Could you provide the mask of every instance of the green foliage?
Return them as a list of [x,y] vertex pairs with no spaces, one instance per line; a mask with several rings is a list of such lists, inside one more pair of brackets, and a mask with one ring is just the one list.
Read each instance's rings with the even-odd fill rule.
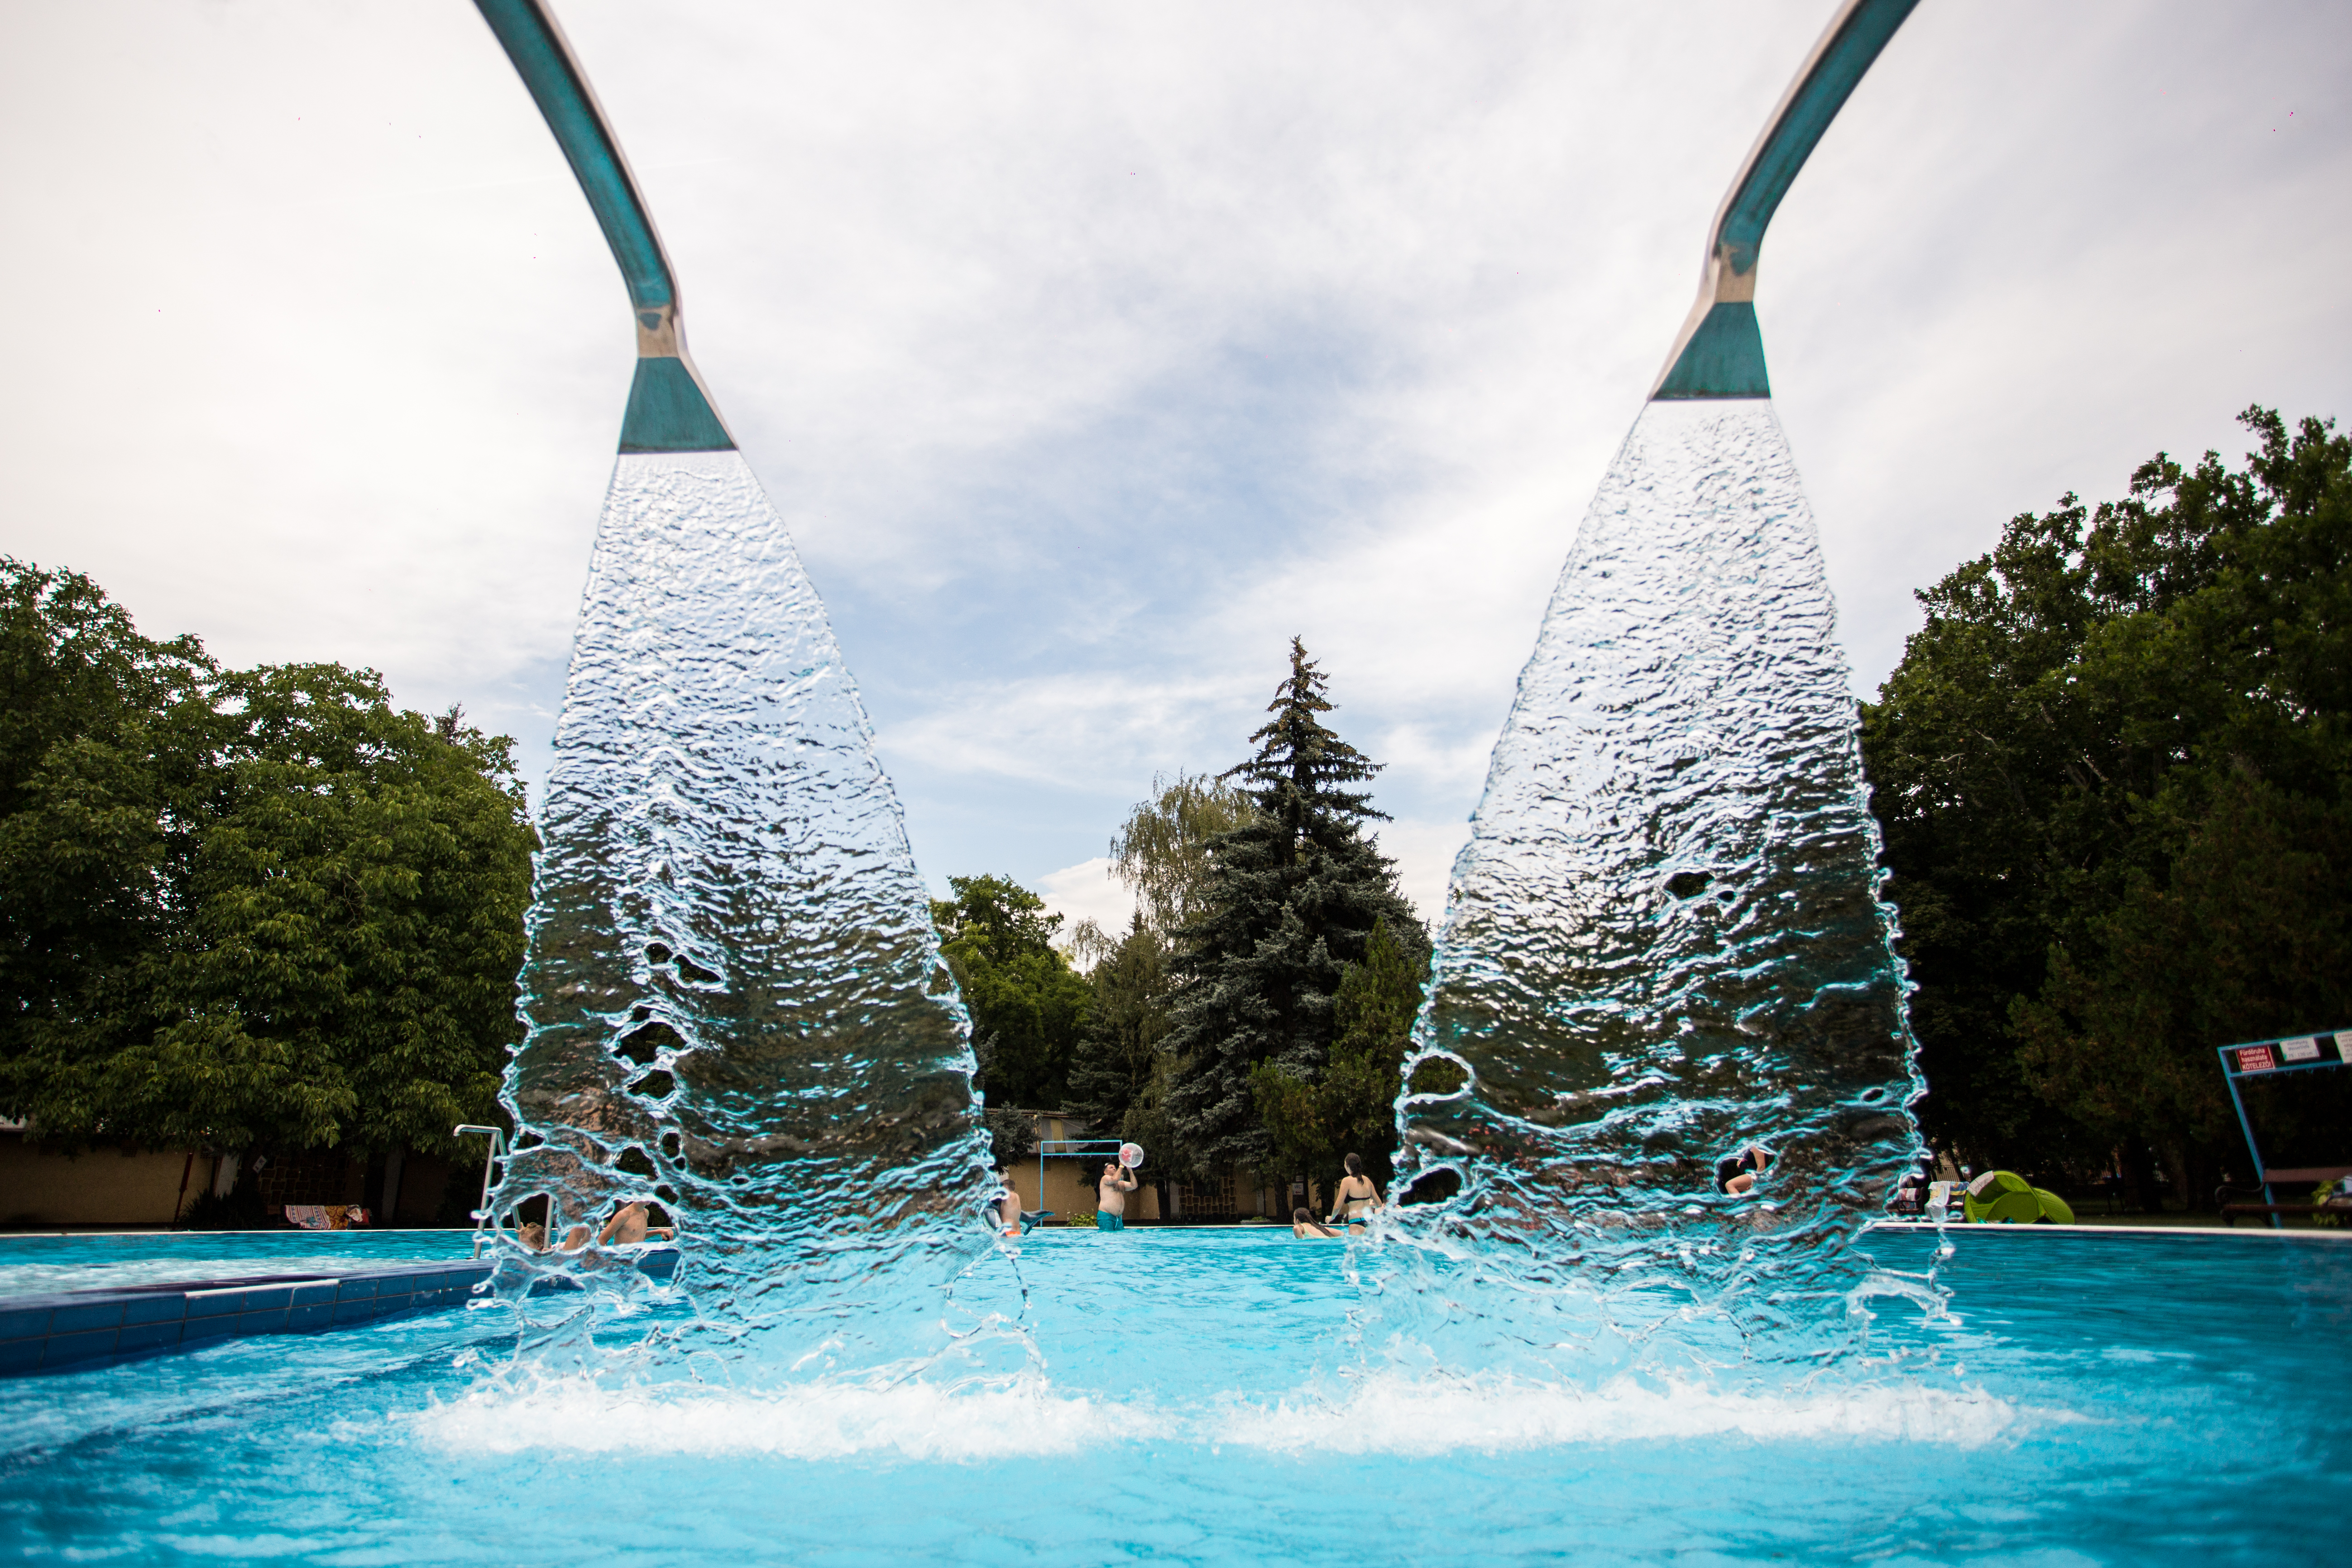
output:
[[[1922,1110],[1930,1135],[1983,1164],[2101,1163],[2116,1148],[2156,1150],[2182,1197],[2202,1202],[2225,1162],[2243,1166],[2212,1046],[2352,1022],[2352,921],[2341,894],[2352,862],[2352,443],[2314,419],[2292,435],[2276,415],[2255,408],[2242,416],[2261,446],[2238,473],[2210,454],[2192,470],[2160,456],[2135,473],[2127,499],[2088,511],[2070,495],[2056,512],[2014,519],[1996,549],[1922,595],[1929,617],[1864,721],[1864,743],[1917,994],[1912,1011],[1931,1093]],[[2325,1141],[2282,1106],[2281,1139]]]
[[1052,942],[1063,917],[1046,912],[1042,899],[1004,877],[950,878],[954,898],[931,903],[942,951],[972,1017],[974,1049],[980,1063],[980,1083],[988,1102],[996,1107],[1060,1108],[1066,1098],[1076,1044],[1086,1019],[1090,990]]
[[1265,1131],[1271,1169],[1314,1179],[1327,1194],[1337,1189],[1347,1153],[1358,1153],[1384,1192],[1390,1184],[1396,1145],[1394,1102],[1401,1089],[1402,1066],[1429,972],[1430,942],[1424,929],[1409,916],[1384,915],[1378,920],[1366,944],[1363,963],[1346,964],[1332,1004],[1336,1033],[1327,1068],[1311,1078],[1267,1061],[1252,1067],[1250,1080],[1258,1120]]
[[87,577],[0,558],[0,978],[10,1005],[0,1029],[0,1103],[12,1117],[33,1116],[44,1139],[92,1122],[99,1111],[75,1080],[163,1024],[155,973],[182,936],[186,886],[218,780],[213,754],[228,728],[210,696],[218,668],[192,637],[160,643],[140,637],[127,614]]
[[1138,1134],[1143,1121],[1129,1121],[1151,1089],[1162,1042],[1168,1032],[1171,983],[1169,943],[1160,931],[1146,923],[1139,910],[1129,931],[1093,969],[1087,977],[1091,994],[1087,1023],[1077,1042],[1069,1079],[1069,1106],[1108,1136],[1111,1131],[1154,1148]]
[[993,1155],[999,1163],[1021,1161],[1034,1154],[1038,1142],[1035,1122],[1031,1115],[1016,1110],[1000,1109],[982,1109],[983,1123],[990,1135]]
[[1342,787],[1372,777],[1376,766],[1321,723],[1326,680],[1295,638],[1289,672],[1268,710],[1275,717],[1252,736],[1257,754],[1223,776],[1244,780],[1253,818],[1210,841],[1211,869],[1195,921],[1177,931],[1181,983],[1165,1049],[1175,1063],[1164,1106],[1180,1160],[1209,1167],[1233,1163],[1263,1168],[1273,1149],[1256,1113],[1253,1068],[1270,1064],[1303,1084],[1320,1081],[1337,1036],[1334,1001],[1348,965],[1363,962],[1367,942],[1380,919],[1411,920],[1410,910],[1395,889],[1391,865],[1361,833],[1364,820],[1381,816],[1365,794]]
[[0,643],[11,702],[0,745],[8,772],[0,832],[0,962],[14,1007],[0,1037],[0,1101],[46,1141],[74,1147],[103,1134],[158,1145],[236,1150],[257,1144],[446,1147],[452,1124],[491,1117],[505,1049],[517,1036],[514,984],[535,844],[506,740],[394,710],[376,676],[331,666],[288,666],[223,674],[192,639],[152,644],[87,578],[0,562]]
[[1172,781],[1155,775],[1152,798],[1136,805],[1109,847],[1113,875],[1138,894],[1139,916],[1160,933],[1171,933],[1191,927],[1207,916],[1214,869],[1212,844],[1251,821],[1255,808],[1248,795],[1223,779],[1179,773]]

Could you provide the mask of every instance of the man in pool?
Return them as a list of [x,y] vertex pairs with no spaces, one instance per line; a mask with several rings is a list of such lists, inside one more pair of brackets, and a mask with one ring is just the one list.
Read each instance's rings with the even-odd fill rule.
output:
[[1003,1237],[1009,1239],[1018,1239],[1026,1229],[1019,1194],[1013,1180],[1011,1165],[1001,1166],[997,1173],[1001,1184],[996,1203]]
[[646,1203],[642,1200],[634,1200],[621,1205],[611,1217],[596,1238],[596,1245],[635,1245],[644,1242],[649,1235],[667,1240],[674,1238],[674,1227],[649,1226]]
[[1115,1231],[1123,1230],[1126,1194],[1138,1190],[1139,1185],[1119,1162],[1114,1160],[1106,1163],[1097,1183],[1098,1199],[1096,1227],[1099,1230]]

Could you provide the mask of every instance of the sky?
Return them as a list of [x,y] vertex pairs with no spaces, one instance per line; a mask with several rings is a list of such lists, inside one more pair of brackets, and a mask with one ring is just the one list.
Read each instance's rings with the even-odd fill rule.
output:
[[[1156,775],[1237,763],[1299,636],[1328,674],[1339,732],[1386,766],[1374,788],[1407,891],[1432,915],[1572,531],[1688,310],[1714,208],[1832,6],[1824,0],[1394,4],[1374,0],[681,4],[557,0],[668,245],[694,356],[745,454],[791,526],[864,693],[925,875],[1010,874],[1071,915],[1124,921],[1106,845]],[[624,289],[592,216],[520,83],[467,0],[0,0],[0,288],[13,303],[0,404],[0,553],[90,574],[155,637],[192,632],[231,665],[325,658],[381,670],[401,706],[467,713],[519,741],[535,800],[635,353]],[[2109,500],[2153,453],[2242,455],[2241,409],[2352,417],[2352,7],[2322,3],[1925,0],[1862,84],[1782,205],[1762,251],[1758,300],[1777,404],[1816,511],[1858,696],[1873,694],[1920,620],[1913,592],[1990,546],[2006,519],[2074,493]]]

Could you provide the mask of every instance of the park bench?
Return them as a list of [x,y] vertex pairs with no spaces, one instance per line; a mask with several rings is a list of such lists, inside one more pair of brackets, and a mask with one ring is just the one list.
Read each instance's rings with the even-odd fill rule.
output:
[[[2224,1186],[2216,1193],[2224,1225],[2233,1225],[2239,1215],[2285,1216],[2327,1213],[2352,1217],[2352,1199],[2333,1199],[2324,1205],[2315,1205],[2307,1199],[2298,1203],[2229,1201],[2231,1193],[2250,1191]],[[2273,1191],[2281,1186],[2315,1188],[2352,1176],[2352,1166],[2294,1168],[2267,1168],[2261,1173],[2264,1190]]]

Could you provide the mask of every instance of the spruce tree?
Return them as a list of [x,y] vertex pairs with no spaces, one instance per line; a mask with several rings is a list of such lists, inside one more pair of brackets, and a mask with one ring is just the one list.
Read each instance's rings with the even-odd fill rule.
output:
[[1268,709],[1272,720],[1252,736],[1257,754],[1220,776],[1238,780],[1255,809],[1252,820],[1215,839],[1204,915],[1178,932],[1180,982],[1166,1049],[1175,1066],[1164,1109],[1188,1163],[1265,1165],[1271,1145],[1255,1114],[1252,1068],[1268,1063],[1305,1081],[1316,1079],[1328,1063],[1335,1030],[1334,1000],[1349,965],[1363,962],[1370,935],[1381,917],[1413,918],[1394,886],[1392,865],[1363,834],[1366,820],[1384,817],[1353,784],[1370,779],[1380,768],[1324,725],[1326,679],[1295,637],[1289,672]]

